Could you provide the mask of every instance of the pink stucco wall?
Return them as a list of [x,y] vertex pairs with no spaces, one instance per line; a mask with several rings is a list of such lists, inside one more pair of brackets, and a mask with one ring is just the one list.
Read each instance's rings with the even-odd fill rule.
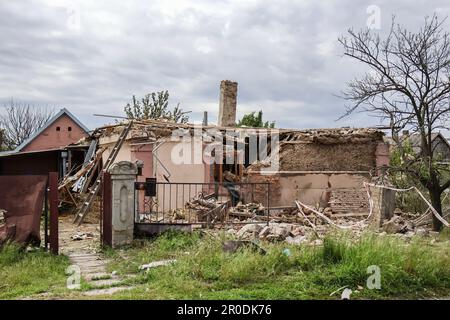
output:
[[152,153],[153,145],[149,144],[144,144],[146,145],[133,146],[131,149],[131,161],[134,162],[138,160],[139,160],[143,161],[144,165],[142,169],[142,176],[138,176],[138,181],[145,181],[145,178],[149,178],[154,176],[153,171],[153,158]]
[[[79,126],[67,115],[64,114],[54,122],[39,135],[21,150],[22,152],[29,151],[34,151],[43,150],[54,149],[66,146],[71,143],[76,142],[83,137],[87,136],[87,133]],[[69,126],[72,129],[69,132]],[[59,131],[58,132],[57,127],[59,127]]]

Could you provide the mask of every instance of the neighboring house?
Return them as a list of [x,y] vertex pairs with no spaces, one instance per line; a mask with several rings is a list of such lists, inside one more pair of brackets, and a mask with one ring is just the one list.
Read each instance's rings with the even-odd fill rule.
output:
[[[450,145],[447,139],[439,132],[431,134],[432,143],[432,147],[435,159],[441,162],[446,163],[450,163]],[[407,137],[410,141],[412,147],[415,153],[419,154],[421,150],[421,136],[418,134],[412,134]]]
[[[435,159],[440,162],[445,163],[450,163],[450,143],[440,132],[436,132],[431,134],[432,143],[432,147]],[[421,151],[421,134],[410,134],[408,130],[404,130],[401,136],[401,141],[408,141],[413,149],[414,153],[419,154]],[[387,138],[388,143],[395,149],[395,143],[391,138]]]
[[82,145],[71,147],[70,145],[75,143],[89,135],[89,130],[71,113],[67,109],[63,108],[43,126],[22,143],[13,151],[0,152],[0,175],[39,174],[46,174],[52,171],[59,172],[59,176],[63,176],[75,166],[83,163],[85,153],[87,147]]

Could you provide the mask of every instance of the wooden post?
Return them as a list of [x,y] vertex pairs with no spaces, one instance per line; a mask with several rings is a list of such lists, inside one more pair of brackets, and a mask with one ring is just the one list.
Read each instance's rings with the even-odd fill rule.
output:
[[50,216],[50,235],[49,239],[50,241],[50,252],[53,254],[58,255],[59,251],[58,222],[58,172],[49,172],[49,194]]
[[103,207],[102,216],[102,244],[106,246],[112,246],[112,189],[111,176],[109,172],[103,172],[102,200],[103,202],[102,209]]

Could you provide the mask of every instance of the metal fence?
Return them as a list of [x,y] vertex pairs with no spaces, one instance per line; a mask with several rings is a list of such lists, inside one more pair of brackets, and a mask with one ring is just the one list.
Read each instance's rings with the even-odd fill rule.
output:
[[[270,204],[270,183],[226,183],[215,182],[209,183],[157,182],[153,179],[147,179],[146,182],[135,182],[135,222],[140,223],[167,224],[196,224],[235,223],[239,224],[248,223],[248,219],[260,217],[259,222],[263,220],[268,221]],[[247,210],[250,212],[240,214],[232,211],[237,207],[245,208],[246,204],[255,206],[259,205],[258,210]]]

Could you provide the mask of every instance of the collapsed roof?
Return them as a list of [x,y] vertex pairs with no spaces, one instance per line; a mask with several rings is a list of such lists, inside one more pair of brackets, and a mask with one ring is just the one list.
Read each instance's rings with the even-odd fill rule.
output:
[[[152,120],[134,120],[131,132],[128,136],[127,140],[133,139],[140,140],[156,140],[162,138],[170,137],[174,130],[188,130],[193,136],[197,130],[201,130],[202,134],[209,131],[218,130],[225,134],[234,132],[241,133],[244,137],[248,135],[261,132],[274,133],[278,133],[281,142],[288,144],[299,143],[333,144],[354,143],[362,143],[367,142],[382,141],[384,134],[381,130],[373,128],[332,128],[310,129],[290,129],[238,127],[221,127],[213,125],[205,126],[194,124],[184,124],[161,120]],[[129,121],[124,121],[114,125],[108,125],[95,129],[90,138],[112,137],[119,134],[125,128]]]

